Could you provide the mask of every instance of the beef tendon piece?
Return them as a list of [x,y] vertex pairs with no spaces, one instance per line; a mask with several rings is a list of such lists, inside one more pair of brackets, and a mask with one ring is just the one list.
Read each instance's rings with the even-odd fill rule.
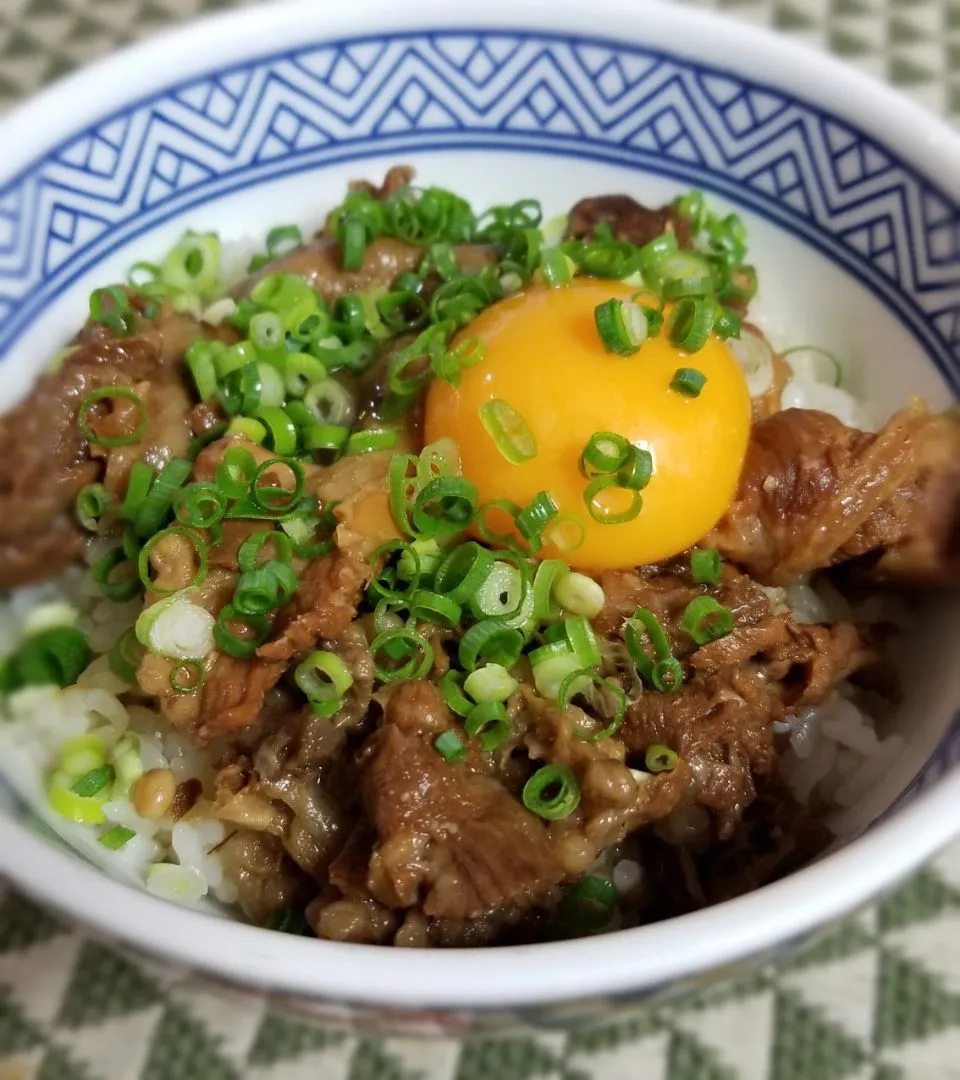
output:
[[897,412],[877,434],[851,429],[827,413],[788,408],[754,424],[738,491],[730,510],[706,541],[762,583],[786,586],[800,575],[867,556],[874,579],[922,583],[960,582],[960,420],[949,414],[932,414],[917,405]]

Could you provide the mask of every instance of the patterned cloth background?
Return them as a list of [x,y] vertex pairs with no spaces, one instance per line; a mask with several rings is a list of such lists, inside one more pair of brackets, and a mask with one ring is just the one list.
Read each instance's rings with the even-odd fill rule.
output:
[[[629,1022],[603,1023],[574,1033],[479,1039],[466,1043],[346,1035],[275,1010],[254,994],[224,990],[190,974],[96,941],[0,885],[0,1080],[630,1080],[960,1080],[960,844],[886,898],[816,944],[670,1008],[654,1009]],[[960,120],[960,0],[694,0],[831,50],[868,72],[887,79],[933,110]],[[232,6],[233,0],[0,0],[0,111],[76,65],[200,12]]]

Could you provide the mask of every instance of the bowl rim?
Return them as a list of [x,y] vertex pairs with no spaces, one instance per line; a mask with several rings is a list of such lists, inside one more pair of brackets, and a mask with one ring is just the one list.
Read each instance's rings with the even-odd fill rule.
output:
[[[956,807],[960,789],[960,769],[955,768],[926,792],[842,849],[772,885],[714,907],[647,926],[592,938],[545,944],[469,950],[402,950],[289,937],[164,902],[53,848],[19,823],[0,816],[0,872],[28,893],[102,933],[184,965],[261,989],[349,1004],[409,1010],[496,1010],[639,992],[714,969],[776,947],[846,913],[908,873],[960,832]],[[306,0],[232,10],[174,28],[66,77],[0,121],[13,176],[40,152],[88,128],[120,106],[218,67],[268,56],[285,47],[310,44],[304,21],[316,16],[316,40],[361,35],[358,22],[385,32],[445,29],[564,32],[597,40],[597,27],[616,27],[609,37],[724,67],[721,56],[747,57],[742,68],[749,77],[807,101],[822,100],[828,85],[834,113],[883,144],[895,139],[899,156],[942,189],[960,197],[960,137],[945,123],[880,82],[810,48],[706,12],[663,3],[636,5],[630,0],[594,0],[588,12],[559,9],[551,0],[487,0],[480,15],[468,4],[452,12],[442,0],[418,0],[399,9],[391,0],[354,0],[348,10],[320,11]],[[138,86],[129,99],[116,88]]]

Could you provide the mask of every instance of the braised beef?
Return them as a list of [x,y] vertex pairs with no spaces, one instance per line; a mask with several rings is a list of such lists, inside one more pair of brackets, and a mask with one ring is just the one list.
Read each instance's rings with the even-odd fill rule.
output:
[[[215,748],[215,768],[177,786],[173,817],[212,815],[229,829],[220,851],[243,908],[258,923],[300,914],[320,938],[413,947],[526,942],[570,931],[558,923],[564,891],[586,873],[607,873],[622,856],[637,860],[648,885],[627,918],[659,917],[715,901],[774,879],[823,849],[828,834],[789,793],[779,771],[775,727],[830,698],[844,681],[879,669],[882,636],[842,621],[827,625],[800,623],[768,588],[838,564],[854,564],[881,580],[957,581],[960,421],[910,407],[875,434],[857,431],[820,412],[778,409],[787,366],[775,357],[773,385],[755,404],[752,437],[736,499],[709,539],[727,560],[716,585],[694,585],[688,554],[666,564],[600,575],[606,603],[593,624],[602,648],[601,674],[630,695],[622,726],[607,738],[593,739],[613,691],[580,694],[564,710],[536,693],[528,669],[518,664],[519,686],[505,704],[511,732],[493,753],[469,738],[434,683],[455,658],[459,631],[420,624],[433,650],[433,668],[420,680],[377,683],[370,643],[380,627],[363,603],[381,544],[402,537],[391,512],[389,470],[394,450],[346,456],[330,466],[303,462],[306,492],[336,519],[332,550],[318,557],[291,556],[299,587],[289,604],[267,614],[255,655],[241,659],[217,646],[203,660],[203,684],[183,693],[170,684],[178,660],[146,652],[136,673],[140,691],[176,730]],[[48,577],[80,553],[84,539],[73,517],[77,491],[94,479],[121,496],[134,460],[161,467],[200,434],[215,438],[225,420],[219,404],[198,404],[182,356],[196,334],[215,332],[167,309],[118,340],[103,325],[88,323],[59,371],[43,377],[28,400],[0,421],[0,586]],[[148,606],[181,589],[215,618],[235,596],[241,544],[276,522],[228,519],[202,535],[207,571],[198,585],[198,546],[179,533],[166,536],[151,550]],[[327,231],[261,271],[301,273],[328,302],[352,290],[389,287],[400,273],[420,268],[426,248],[384,236],[369,245],[361,271],[344,273],[338,244]],[[567,236],[590,239],[602,225],[617,239],[641,245],[669,230],[688,248],[690,227],[670,206],[648,209],[625,194],[581,200],[570,213]],[[143,401],[147,428],[136,445],[106,448],[90,446],[75,422],[78,406],[91,389],[129,386]],[[657,615],[685,678],[674,694],[643,686],[623,640],[625,623],[640,606]],[[316,648],[342,659],[352,680],[332,716],[318,714],[293,678],[297,663]],[[561,820],[545,820],[525,807],[523,785],[547,764],[571,769],[579,789],[579,804]],[[338,374],[358,397],[363,424],[376,422],[390,360],[414,332],[388,341],[363,376]],[[710,595],[731,613],[734,627],[721,639],[698,646],[681,623],[690,602]],[[213,482],[226,449],[242,446],[260,464],[276,455],[237,434],[210,441],[194,461],[193,480]],[[137,423],[138,410],[122,399],[93,411],[89,422],[103,436],[122,434]],[[378,186],[358,184],[376,199],[390,199],[412,184],[412,170],[399,166]],[[479,272],[497,259],[493,247],[469,244],[454,251],[462,269]],[[395,449],[416,454],[422,442],[420,412],[412,408]],[[678,755],[674,766],[653,773],[645,755],[655,745]],[[435,741],[453,732],[463,741],[463,758],[449,763]],[[282,463],[265,479],[283,486]],[[440,281],[427,275],[424,296]]]
[[650,208],[638,202],[629,195],[620,194],[590,197],[580,200],[570,211],[566,233],[569,238],[591,240],[598,225],[608,226],[615,240],[643,246],[666,232],[674,232],[681,247],[690,247],[690,224],[669,205],[658,208]]
[[371,569],[369,564],[340,549],[311,562],[300,578],[299,588],[287,611],[281,613],[278,619],[279,635],[258,649],[258,656],[263,660],[287,662],[311,649],[322,638],[334,638],[344,632],[355,617],[363,591],[371,576]]
[[[192,403],[178,361],[199,330],[196,322],[182,315],[164,312],[152,325],[143,321],[134,338],[108,338],[99,324],[88,328],[57,370],[41,376],[27,398],[0,418],[0,588],[21,585],[54,576],[80,554],[85,537],[73,514],[77,493],[87,484],[101,478],[112,491],[123,491],[131,463],[140,457],[159,468],[172,457],[185,454],[191,432],[186,418]],[[76,423],[79,406],[91,391],[108,386],[120,386],[134,390],[143,402],[147,423],[143,438],[134,444],[108,449],[92,448]],[[91,426],[110,422],[110,416],[100,419],[91,411]],[[129,417],[123,435],[136,427],[137,416]],[[120,398],[117,405],[131,407]]]
[[826,413],[795,409],[778,412],[754,425],[737,495],[729,511],[708,540],[759,581],[785,585],[801,574],[853,559],[869,559],[873,576],[887,580],[941,583],[960,581],[960,421],[948,414],[935,415],[914,407],[897,412],[877,434],[854,430]]

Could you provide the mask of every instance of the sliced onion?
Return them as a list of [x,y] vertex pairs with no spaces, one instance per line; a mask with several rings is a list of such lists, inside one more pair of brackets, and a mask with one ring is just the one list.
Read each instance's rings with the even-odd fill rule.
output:
[[744,328],[739,339],[731,339],[727,343],[743,370],[750,396],[757,397],[765,393],[772,385],[774,372],[773,363],[773,351],[764,338]]
[[205,323],[211,325],[218,325],[236,312],[237,306],[236,301],[230,297],[223,297],[209,305],[202,313],[201,320]]
[[816,410],[831,414],[848,426],[861,427],[860,406],[857,400],[848,392],[826,384],[793,378],[785,385],[781,399],[783,409],[800,408]]
[[782,354],[797,379],[826,384],[831,387],[840,387],[842,370],[838,360],[830,353],[816,346],[804,345],[788,349]]

